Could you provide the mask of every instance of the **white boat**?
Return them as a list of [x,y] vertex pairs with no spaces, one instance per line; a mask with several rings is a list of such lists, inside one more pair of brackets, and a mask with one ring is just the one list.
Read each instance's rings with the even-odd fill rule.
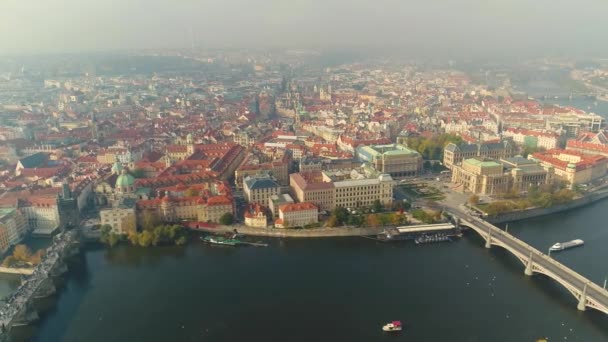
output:
[[388,332],[401,331],[402,329],[402,325],[401,321],[392,321],[394,322],[388,323],[382,327],[382,329],[383,331]]
[[557,243],[550,247],[550,251],[559,251],[583,245],[584,241],[580,239],[576,239],[567,242]]

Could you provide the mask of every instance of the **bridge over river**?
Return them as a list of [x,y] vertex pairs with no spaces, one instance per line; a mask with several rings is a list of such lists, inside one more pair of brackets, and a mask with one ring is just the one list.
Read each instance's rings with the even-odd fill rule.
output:
[[587,308],[592,308],[608,314],[608,291],[575,271],[529,245],[523,241],[493,225],[479,218],[470,215],[454,208],[449,213],[460,220],[460,224],[469,227],[484,239],[486,248],[491,248],[491,246],[499,246],[507,250],[520,260],[525,267],[524,274],[531,276],[535,273],[542,274],[554,280],[561,285],[577,299],[578,303],[577,308],[583,312]]
[[64,262],[64,258],[71,255],[78,243],[77,232],[74,230],[62,233],[54,237],[53,244],[47,249],[42,261],[36,267],[31,275],[25,277],[18,289],[6,298],[4,304],[0,306],[0,340],[5,342],[8,338],[8,333],[12,327],[27,324],[32,320],[37,318],[37,313],[32,304],[34,299],[48,296],[55,292],[55,288],[52,277],[62,274],[67,271],[67,267]]

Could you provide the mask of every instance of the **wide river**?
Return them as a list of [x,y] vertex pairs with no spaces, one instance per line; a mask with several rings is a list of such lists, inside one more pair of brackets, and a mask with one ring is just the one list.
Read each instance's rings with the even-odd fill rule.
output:
[[[464,239],[451,243],[417,246],[412,243],[385,244],[361,238],[315,240],[269,239],[269,248],[221,248],[194,242],[185,247],[135,248],[121,245],[112,249],[88,248],[70,266],[70,272],[36,325],[17,332],[17,339],[36,341],[275,341],[389,341],[524,342],[547,336],[552,341],[576,341],[591,342],[608,341],[608,315],[592,311],[577,312],[575,299],[555,282],[541,275],[525,276],[523,264],[500,248],[485,249],[480,238],[471,231]],[[509,224],[509,231],[544,251],[555,242],[580,238],[586,241],[585,246],[552,255],[601,285],[608,274],[608,199],[587,207],[555,215]],[[383,323],[397,319],[405,322],[405,332],[399,335],[388,335],[380,331]],[[3,275],[0,292],[5,293],[16,287],[19,280]]]
[[[39,341],[316,341],[381,341],[396,340],[419,341],[533,341],[539,337],[549,337],[551,341],[608,341],[608,316],[595,311],[579,312],[573,297],[552,280],[539,275],[526,277],[522,263],[497,246],[487,250],[473,231],[462,239],[451,243],[418,246],[412,243],[381,243],[362,238],[314,240],[269,239],[269,248],[221,248],[194,242],[186,247],[137,248],[122,246],[113,249],[89,248],[70,265],[70,272],[52,304],[35,327],[22,330],[18,337]],[[554,253],[554,257],[601,284],[608,273],[608,229],[607,224],[608,200],[581,209],[509,225],[509,231],[543,250],[555,242],[581,238],[587,241],[585,247]],[[393,337],[381,332],[381,324],[394,319],[404,320],[406,327],[404,334]]]

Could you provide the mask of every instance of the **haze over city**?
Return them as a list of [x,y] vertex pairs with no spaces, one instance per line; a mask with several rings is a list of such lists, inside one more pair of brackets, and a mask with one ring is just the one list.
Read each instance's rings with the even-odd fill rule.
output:
[[447,57],[558,55],[605,55],[608,50],[605,40],[608,24],[604,17],[608,7],[608,2],[600,0],[520,0],[498,1],[476,0],[446,1],[395,0],[361,1],[330,0],[326,1],[284,0],[180,0],[176,1],[154,0],[29,0],[3,0],[0,4],[0,54],[15,54],[77,52],[153,48],[188,48],[192,46],[214,48],[288,47],[292,48],[347,47],[378,49],[377,54],[389,49],[422,56],[441,54]]
[[606,341],[608,334],[608,229],[608,89],[607,0],[208,0],[0,0],[0,342],[266,341],[433,342],[493,341],[497,342]]

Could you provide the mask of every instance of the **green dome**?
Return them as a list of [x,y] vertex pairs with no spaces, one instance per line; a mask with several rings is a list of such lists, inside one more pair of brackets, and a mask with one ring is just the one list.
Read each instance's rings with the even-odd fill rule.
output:
[[121,175],[117,178],[116,182],[115,187],[119,188],[124,188],[133,186],[135,180],[133,176],[129,174],[124,170],[123,170]]

